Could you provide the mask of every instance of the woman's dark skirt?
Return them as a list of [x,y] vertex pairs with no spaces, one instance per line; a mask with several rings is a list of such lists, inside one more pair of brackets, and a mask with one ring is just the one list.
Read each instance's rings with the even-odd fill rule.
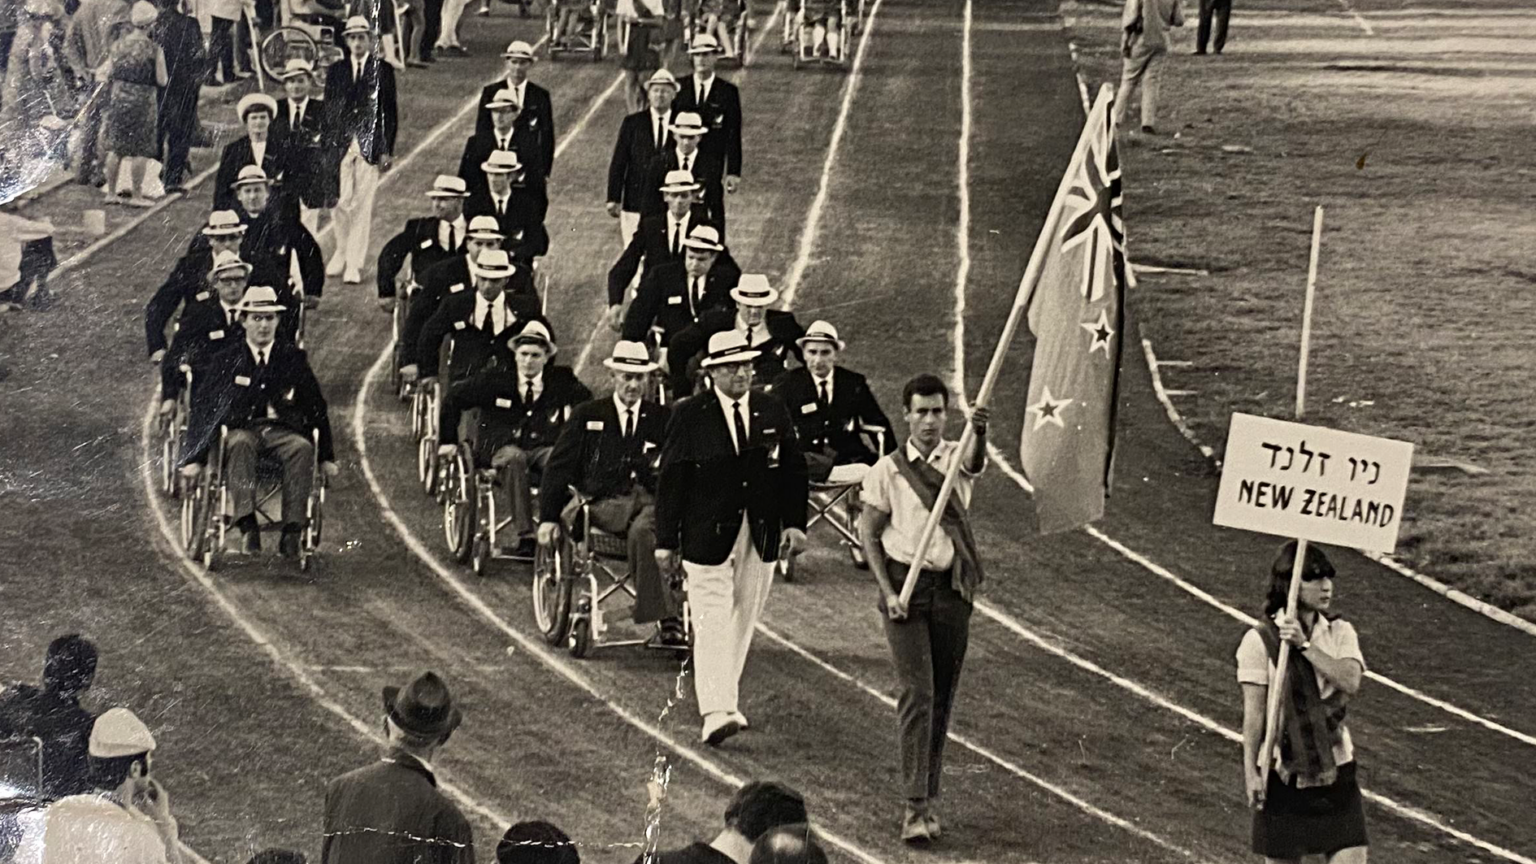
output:
[[1282,783],[1275,772],[1269,773],[1264,809],[1254,814],[1252,828],[1252,852],[1271,858],[1291,859],[1309,855],[1327,855],[1343,849],[1368,845],[1361,795],[1356,778],[1356,763],[1350,762],[1338,767],[1338,777],[1330,786],[1299,789],[1293,785]]

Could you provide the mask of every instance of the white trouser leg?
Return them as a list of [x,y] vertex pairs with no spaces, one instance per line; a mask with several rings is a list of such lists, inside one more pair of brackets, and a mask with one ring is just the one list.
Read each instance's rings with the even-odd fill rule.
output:
[[441,22],[441,30],[436,45],[439,49],[458,45],[458,36],[457,31],[460,19],[467,5],[467,0],[444,0]]
[[694,628],[695,689],[701,715],[737,710],[740,678],[755,626],[771,587],[772,567],[762,562],[752,546],[745,518],[730,557],[720,565],[704,565],[684,561],[688,582],[688,596]]
[[369,236],[371,232],[372,213],[379,177],[378,169],[363,158],[355,140],[341,162],[339,199],[335,211],[337,251],[343,255],[346,266],[361,270],[368,250]]

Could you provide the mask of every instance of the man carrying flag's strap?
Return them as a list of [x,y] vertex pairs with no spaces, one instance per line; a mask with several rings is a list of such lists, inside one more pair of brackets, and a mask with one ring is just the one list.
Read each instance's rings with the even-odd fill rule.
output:
[[[967,510],[974,480],[986,465],[987,408],[977,407],[970,418],[971,435],[967,446],[943,439],[949,406],[949,388],[935,376],[923,373],[910,380],[903,389],[903,406],[910,433],[905,445],[882,457],[865,476],[861,494],[864,506],[859,525],[863,549],[880,589],[884,627],[901,684],[897,709],[905,807],[900,838],[909,843],[927,843],[941,832],[937,808],[950,715],[966,651],[974,594],[984,577]],[[935,535],[924,553],[919,553],[920,538],[952,465],[960,471],[939,523],[943,532]],[[898,594],[914,567],[919,572],[909,602]]]

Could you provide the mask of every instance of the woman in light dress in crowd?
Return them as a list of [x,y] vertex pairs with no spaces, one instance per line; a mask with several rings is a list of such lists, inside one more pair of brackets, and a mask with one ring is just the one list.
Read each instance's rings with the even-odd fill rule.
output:
[[147,207],[154,202],[143,196],[140,181],[148,177],[147,164],[159,156],[156,134],[158,90],[169,81],[164,53],[148,33],[159,15],[156,7],[146,0],[139,0],[131,9],[129,23],[110,48],[105,68],[97,79],[110,82],[102,138],[102,149],[107,153],[105,164],[107,183],[104,189],[105,200]]

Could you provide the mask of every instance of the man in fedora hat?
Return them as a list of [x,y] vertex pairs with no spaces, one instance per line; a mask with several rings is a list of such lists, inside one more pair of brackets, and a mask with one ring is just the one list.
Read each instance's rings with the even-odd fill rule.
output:
[[234,209],[237,203],[236,184],[242,168],[252,165],[260,167],[269,179],[278,177],[285,164],[281,144],[273,140],[270,134],[270,126],[277,112],[277,102],[265,93],[251,93],[241,98],[237,104],[237,114],[246,132],[244,136],[226,145],[222,151],[213,189],[213,210]]
[[453,336],[452,351],[448,359],[450,380],[458,380],[477,372],[501,350],[506,339],[521,331],[524,323],[540,315],[537,298],[515,297],[506,293],[506,287],[518,268],[503,249],[495,248],[479,252],[470,270],[474,291],[451,291],[445,295],[431,316],[422,326],[412,368],[402,368],[402,374],[408,381],[420,377],[424,385],[432,383],[439,372],[439,353],[444,339]]
[[476,134],[488,133],[493,127],[492,110],[488,106],[501,90],[510,90],[514,101],[519,107],[516,125],[531,144],[527,151],[519,150],[519,155],[542,187],[552,172],[556,137],[551,97],[548,90],[529,80],[528,75],[536,60],[533,46],[522,40],[513,40],[502,53],[505,63],[505,74],[503,78],[486,86],[482,91],[476,123]]
[[707,132],[701,147],[715,161],[723,166],[725,192],[734,194],[739,187],[742,171],[742,113],[740,92],[736,85],[716,75],[716,66],[721,49],[718,41],[705,33],[693,39],[689,52],[694,71],[678,80],[677,110],[700,114]]
[[586,501],[593,527],[625,538],[637,596],[632,619],[639,624],[658,622],[657,644],[686,644],[678,600],[664,582],[655,560],[655,511],[656,475],[669,417],[668,407],[645,399],[659,365],[652,361],[643,343],[620,340],[604,363],[611,373],[613,394],[578,405],[558,438],[545,469],[540,499],[541,522],[538,537],[541,546],[553,543]]
[[[798,339],[804,366],[785,372],[774,385],[774,390],[790,408],[805,451],[811,479],[816,482],[859,483],[880,455],[895,450],[894,430],[887,416],[880,407],[864,376],[841,365],[839,359],[846,345],[831,322],[819,320],[812,323]],[[885,429],[884,449],[879,454],[869,446],[861,432],[865,428]]]
[[484,187],[470,195],[464,209],[470,217],[493,216],[506,236],[504,247],[521,266],[531,266],[533,259],[548,252],[549,238],[544,222],[548,208],[548,200],[543,190],[524,181],[525,169],[515,151],[499,150],[490,153],[480,167],[485,178]]
[[396,279],[408,256],[411,261],[411,281],[419,284],[431,267],[438,263],[462,255],[469,227],[464,214],[464,202],[468,196],[465,183],[460,177],[439,174],[426,194],[430,200],[434,215],[409,219],[401,232],[390,239],[380,252],[377,263],[377,283],[380,305],[387,311],[393,310],[396,293]]
[[674,99],[678,91],[677,81],[669,71],[663,68],[655,71],[645,83],[647,102],[645,107],[626,116],[622,121],[609,167],[606,205],[609,215],[620,219],[621,241],[627,247],[639,224],[642,208],[652,191],[647,188],[653,162],[672,146],[671,125]]
[[403,687],[383,687],[384,723],[388,745],[382,759],[332,780],[326,789],[320,864],[473,864],[475,858],[471,827],[462,813],[439,789],[432,761],[463,720],[444,680],[428,670]]
[[558,349],[548,324],[539,317],[526,321],[507,342],[515,369],[500,363],[489,365],[451,387],[441,411],[440,444],[444,456],[451,454],[461,434],[460,421],[463,412],[475,407],[481,409],[476,427],[463,431],[473,444],[476,467],[497,469],[511,502],[510,526],[520,539],[518,554],[532,557],[535,529],[532,488],[548,461],[555,442],[576,407],[593,396],[570,367],[550,363]]
[[326,110],[325,125],[330,145],[341,154],[338,172],[338,198],[333,214],[337,250],[326,268],[327,276],[342,276],[346,284],[359,284],[371,233],[374,199],[381,171],[389,169],[395,147],[398,123],[394,69],[375,52],[373,28],[365,17],[349,17],[342,32],[348,54],[328,67],[324,100]]
[[466,140],[459,164],[458,175],[467,183],[471,193],[478,193],[488,187],[482,166],[495,151],[515,152],[524,167],[524,182],[545,193],[545,173],[529,168],[528,161],[539,156],[540,147],[538,139],[529,128],[517,124],[522,112],[514,91],[503,87],[485,106],[489,111],[493,122],[489,130],[476,132]]
[[147,303],[145,309],[145,325],[147,349],[151,362],[160,362],[167,349],[166,328],[178,308],[184,308],[214,297],[206,280],[218,253],[228,253],[244,259],[240,252],[248,229],[234,210],[212,211],[204,225],[189,243],[188,249],[173,267],[172,271]]
[[214,296],[188,305],[181,316],[165,361],[161,365],[161,414],[168,414],[172,409],[185,381],[180,366],[195,367],[202,356],[244,339],[244,330],[240,308],[248,283],[251,267],[234,252],[215,253],[208,277]]
[[780,296],[764,274],[744,274],[729,292],[734,308],[705,310],[696,322],[679,333],[670,344],[668,360],[674,393],[692,392],[693,366],[715,334],[734,331],[754,350],[753,368],[756,382],[768,390],[783,375],[790,358],[803,363],[799,339],[805,333],[791,312],[768,309]]
[[313,63],[303,58],[290,58],[280,74],[286,97],[277,105],[277,114],[272,123],[271,136],[285,156],[281,170],[287,209],[312,233],[318,231],[321,214],[335,205],[333,158],[324,126],[324,101],[312,95],[315,80]]
[[[318,304],[324,285],[324,264],[319,245],[307,228],[280,210],[272,197],[272,181],[259,166],[248,165],[241,169],[235,183],[238,209],[248,229],[241,247],[243,257],[252,264],[259,283],[275,288],[284,302],[290,305],[295,289],[302,289],[305,304],[312,308]],[[299,275],[299,285],[292,285],[292,271],[296,264]]]
[[697,321],[698,316],[711,309],[730,307],[733,302],[729,293],[741,276],[740,268],[719,241],[719,233],[712,225],[695,225],[683,242],[684,254],[682,261],[669,261],[646,269],[635,297],[625,315],[621,334],[625,340],[642,341],[649,339],[653,328],[659,328],[659,347],[666,350],[676,335]]
[[738,706],[739,683],[758,617],[764,608],[772,581],[773,561],[804,548],[808,489],[806,466],[788,409],[775,394],[752,390],[753,362],[758,354],[738,331],[729,330],[712,335],[703,364],[712,379],[712,389],[675,404],[661,461],[657,498],[657,560],[665,572],[680,563],[685,570],[695,633],[696,694],[703,721],[700,740],[715,746],[748,725]]
[[[259,456],[270,452],[282,466],[282,532],[279,550],[286,557],[298,557],[302,532],[307,524],[306,504],[311,491],[314,461],[318,459],[326,476],[338,474],[326,402],[304,351],[292,343],[276,340],[281,315],[286,309],[272,287],[251,286],[239,306],[243,316],[244,338],[201,358],[194,368],[191,414],[181,462],[183,475],[196,478],[218,440],[220,427],[229,427],[224,469],[229,486],[234,527],[240,532],[240,552],[251,555],[261,549],[256,513],[256,467]],[[318,453],[311,438],[311,432],[319,432]]]
[[666,175],[675,169],[688,172],[697,186],[696,195],[705,205],[706,218],[723,232],[723,166],[715,157],[700,150],[700,143],[707,133],[701,119],[695,112],[677,112],[669,129],[675,144],[652,162],[646,187],[655,191],[646,197],[641,208],[642,218],[664,212],[667,206],[661,190],[666,184]]
[[698,185],[687,172],[677,170],[668,172],[661,187],[661,195],[666,205],[663,212],[641,218],[625,249],[609,270],[608,279],[609,324],[615,330],[620,329],[621,320],[620,313],[625,294],[643,264],[646,269],[683,260],[684,242],[694,227],[707,223],[705,207],[696,200]]

